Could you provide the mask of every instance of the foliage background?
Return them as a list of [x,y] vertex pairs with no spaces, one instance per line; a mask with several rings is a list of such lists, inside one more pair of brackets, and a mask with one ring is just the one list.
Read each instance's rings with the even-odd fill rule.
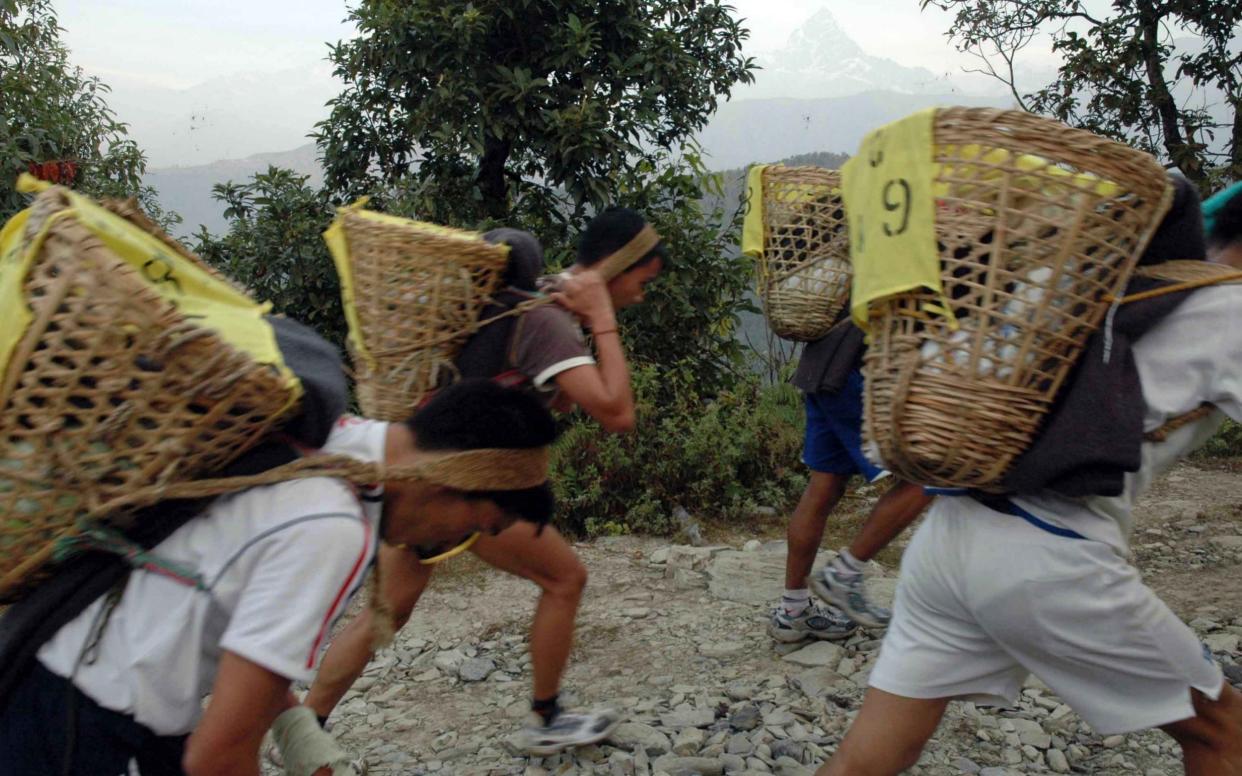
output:
[[147,161],[136,143],[127,136],[127,127],[106,104],[107,85],[72,65],[63,42],[51,0],[0,0],[0,223],[27,205],[27,198],[15,190],[16,177],[31,165],[54,161],[70,163],[77,172],[74,187],[92,196],[126,198],[136,194],[148,215],[165,227],[181,219],[159,207],[154,190],[141,184]]

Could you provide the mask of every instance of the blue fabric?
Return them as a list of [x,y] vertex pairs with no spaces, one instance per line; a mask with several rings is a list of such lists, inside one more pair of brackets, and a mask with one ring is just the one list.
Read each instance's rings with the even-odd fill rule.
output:
[[0,710],[0,776],[27,776],[63,773],[70,742],[67,737],[71,723],[74,735],[69,772],[77,776],[117,776],[130,773],[129,762],[134,759],[142,776],[182,776],[180,764],[186,736],[160,737],[128,716],[105,709],[83,694],[66,679],[53,674],[36,661]]
[[805,393],[806,426],[803,461],[810,469],[816,472],[844,475],[860,474],[870,481],[874,481],[886,472],[869,462],[863,454],[861,437],[863,377],[860,370],[853,370],[847,379],[843,388],[835,393]]
[[975,497],[980,503],[995,511],[1021,518],[1031,525],[1044,531],[1063,538],[1082,539],[1087,538],[1077,532],[1051,523],[1040,518],[1005,497]]

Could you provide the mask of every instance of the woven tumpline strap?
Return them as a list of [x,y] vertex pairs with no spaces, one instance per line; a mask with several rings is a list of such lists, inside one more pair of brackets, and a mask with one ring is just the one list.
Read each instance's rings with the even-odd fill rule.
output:
[[446,453],[424,453],[424,459],[417,464],[394,466],[365,462],[343,455],[317,455],[303,458],[256,475],[165,483],[137,489],[120,498],[93,505],[84,520],[97,519],[118,511],[172,499],[202,498],[235,492],[253,487],[316,477],[340,478],[359,485],[388,481],[424,481],[463,491],[521,490],[546,483],[550,453],[547,447],[526,449],[483,449]]
[[603,276],[605,280],[611,280],[628,270],[637,262],[649,254],[656,248],[660,241],[660,236],[650,224],[646,224],[642,229],[621,248],[598,263],[595,267]]
[[1157,428],[1145,433],[1143,437],[1144,441],[1155,442],[1164,442],[1171,433],[1189,424],[1197,421],[1211,414],[1216,409],[1215,405],[1205,401],[1197,408],[1178,416],[1173,417]]

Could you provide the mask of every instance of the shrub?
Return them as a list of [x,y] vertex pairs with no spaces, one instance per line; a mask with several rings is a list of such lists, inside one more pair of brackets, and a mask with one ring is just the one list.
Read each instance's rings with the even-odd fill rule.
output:
[[669,386],[665,376],[679,374],[674,364],[672,369],[636,366],[633,380],[639,419],[637,428],[631,434],[609,434],[588,418],[575,419],[556,445],[551,476],[558,498],[558,526],[572,534],[591,536],[622,533],[671,534],[678,526],[672,514],[678,505],[699,519],[736,520],[751,516],[757,506],[787,507],[807,483],[800,461],[803,421],[800,394],[789,385],[763,386],[756,376],[740,380],[734,388],[707,399],[687,383]]
[[1227,419],[1224,424],[1195,454],[1195,458],[1219,458],[1242,457],[1242,424]]

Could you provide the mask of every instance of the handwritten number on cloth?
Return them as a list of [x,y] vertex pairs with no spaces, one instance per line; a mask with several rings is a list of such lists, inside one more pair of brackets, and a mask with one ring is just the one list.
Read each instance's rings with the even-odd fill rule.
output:
[[909,182],[903,178],[888,180],[883,189],[883,206],[890,213],[900,211],[899,224],[895,227],[887,220],[883,225],[883,229],[886,236],[896,236],[904,233],[909,225],[911,202],[911,188]]

